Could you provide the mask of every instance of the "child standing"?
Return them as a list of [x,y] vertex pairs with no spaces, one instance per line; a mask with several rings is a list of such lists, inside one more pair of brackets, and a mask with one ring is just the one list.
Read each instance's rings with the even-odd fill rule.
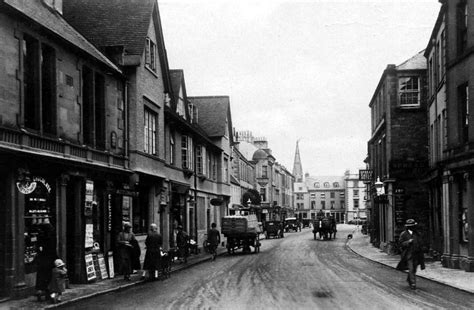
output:
[[53,262],[55,266],[52,271],[52,278],[49,287],[50,294],[53,304],[61,300],[61,294],[65,291],[67,275],[67,270],[64,263],[61,259],[57,259]]

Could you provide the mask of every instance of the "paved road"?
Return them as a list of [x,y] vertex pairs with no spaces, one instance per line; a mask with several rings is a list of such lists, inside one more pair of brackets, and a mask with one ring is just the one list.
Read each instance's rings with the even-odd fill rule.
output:
[[148,283],[123,291],[68,305],[72,309],[95,308],[136,309],[472,309],[474,302],[474,295],[423,279],[418,279],[418,289],[414,291],[410,290],[405,282],[406,274],[370,261],[351,252],[346,246],[346,235],[351,232],[347,227],[345,231],[340,229],[336,240],[328,241],[314,240],[310,229],[305,229],[301,232],[286,234],[284,239],[263,240],[260,254],[240,254],[218,257],[216,261],[204,263],[183,271],[164,281]]

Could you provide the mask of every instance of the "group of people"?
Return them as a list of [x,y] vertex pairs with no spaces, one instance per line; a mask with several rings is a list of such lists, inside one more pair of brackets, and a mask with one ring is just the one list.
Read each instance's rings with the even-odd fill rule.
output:
[[61,294],[66,290],[67,270],[65,264],[57,255],[54,229],[49,220],[49,218],[45,218],[39,232],[38,239],[38,253],[35,259],[37,267],[36,282],[36,296],[38,301],[46,300],[50,300],[54,303],[61,301]]
[[[139,262],[140,250],[136,237],[131,230],[131,224],[128,222],[124,222],[123,229],[117,236],[117,242],[121,265],[120,270],[126,281],[131,281],[130,276],[134,270],[140,270],[140,260]],[[162,266],[163,243],[163,239],[161,235],[158,231],[158,226],[154,223],[150,225],[149,231],[145,240],[146,251],[143,266],[143,272],[142,276],[144,279],[153,280],[157,279]],[[184,230],[182,225],[177,225],[176,243],[178,251],[178,256],[186,264],[189,253],[189,236]],[[220,233],[216,228],[216,224],[212,222],[211,227],[208,233],[208,239],[210,252],[214,261],[217,254],[216,250],[220,242]]]

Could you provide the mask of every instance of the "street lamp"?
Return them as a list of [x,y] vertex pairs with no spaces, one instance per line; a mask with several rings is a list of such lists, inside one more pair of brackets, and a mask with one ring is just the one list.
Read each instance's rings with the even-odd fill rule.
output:
[[377,196],[385,195],[384,183],[380,181],[380,179],[381,178],[377,177],[377,180],[374,185],[375,185],[376,192]]

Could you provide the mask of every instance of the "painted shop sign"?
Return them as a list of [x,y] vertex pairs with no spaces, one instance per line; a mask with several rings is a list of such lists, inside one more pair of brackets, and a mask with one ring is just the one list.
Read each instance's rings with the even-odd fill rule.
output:
[[37,188],[38,184],[42,184],[46,190],[48,194],[51,192],[51,187],[47,181],[44,178],[40,177],[33,177],[33,181],[23,180],[16,182],[17,189],[23,194],[27,195],[33,193]]

